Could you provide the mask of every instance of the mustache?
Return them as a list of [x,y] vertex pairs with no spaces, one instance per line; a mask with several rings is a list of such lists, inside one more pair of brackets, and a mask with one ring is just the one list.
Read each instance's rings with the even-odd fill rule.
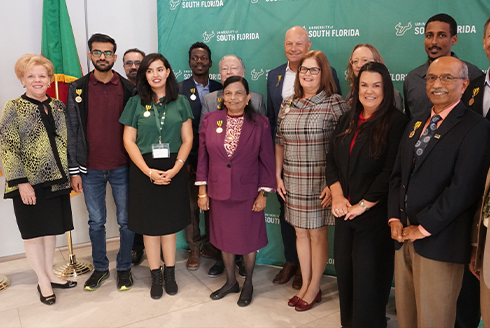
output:
[[448,90],[447,89],[439,88],[432,88],[430,91],[430,93],[435,93],[435,92],[447,94],[448,92]]

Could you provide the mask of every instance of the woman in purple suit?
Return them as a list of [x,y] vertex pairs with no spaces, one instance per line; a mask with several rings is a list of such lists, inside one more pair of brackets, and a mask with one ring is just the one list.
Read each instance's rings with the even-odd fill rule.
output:
[[246,271],[246,277],[238,303],[239,307],[250,305],[253,293],[252,278],[257,250],[267,245],[267,238],[264,212],[267,194],[275,189],[275,165],[269,121],[265,116],[259,115],[249,103],[251,97],[247,81],[240,76],[232,76],[225,81],[221,110],[208,113],[204,116],[201,127],[199,141],[200,140],[196,185],[199,185],[198,205],[203,210],[210,210],[210,242],[222,251],[227,277],[226,285],[209,296],[214,300],[218,300],[230,293],[239,293],[239,286],[235,276],[235,254],[243,255]]

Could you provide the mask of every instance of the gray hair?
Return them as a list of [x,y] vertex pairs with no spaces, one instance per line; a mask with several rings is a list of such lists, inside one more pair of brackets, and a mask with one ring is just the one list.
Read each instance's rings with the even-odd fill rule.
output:
[[468,75],[468,68],[465,62],[461,61],[462,66],[459,74],[461,78],[467,79],[469,78]]
[[227,59],[232,58],[233,58],[239,61],[241,64],[243,72],[245,72],[245,66],[243,60],[239,57],[233,54],[231,54],[224,56],[219,62],[219,68],[221,71],[222,62]]

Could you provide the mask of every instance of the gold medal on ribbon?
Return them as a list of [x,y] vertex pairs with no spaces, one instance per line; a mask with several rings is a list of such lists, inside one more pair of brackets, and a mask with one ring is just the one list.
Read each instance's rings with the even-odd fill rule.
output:
[[75,100],[77,103],[81,103],[82,101],[81,95],[82,93],[82,89],[76,89],[76,92],[78,96],[75,99]]
[[195,88],[191,88],[190,91],[192,94],[190,95],[190,99],[193,101],[195,101],[197,98],[195,94],[196,90]]
[[422,123],[421,121],[417,121],[414,126],[413,131],[410,133],[409,138],[411,138],[415,135],[415,131],[420,127]]
[[221,106],[220,108],[223,98],[219,97],[217,99],[218,104],[217,107],[219,109],[221,109]]
[[280,82],[282,79],[282,75],[279,75],[278,78],[278,82],[277,80],[276,87],[278,87],[280,83]]
[[474,89],[473,90],[472,98],[469,101],[469,106],[472,106],[474,103],[474,98],[479,92],[479,87],[478,87]]
[[410,133],[409,138],[412,138],[414,136],[415,132],[415,130],[414,130]]
[[145,106],[146,110],[143,115],[145,117],[149,117],[151,114],[149,110],[150,110],[152,106],[151,105],[147,105]]
[[221,127],[223,123],[223,122],[224,121],[221,120],[217,121],[217,126],[218,126],[216,130],[216,132],[220,134],[221,133],[223,132],[223,128]]

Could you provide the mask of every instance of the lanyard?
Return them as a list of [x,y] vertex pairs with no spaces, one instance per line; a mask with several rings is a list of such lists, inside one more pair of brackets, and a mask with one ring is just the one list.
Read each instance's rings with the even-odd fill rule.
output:
[[154,113],[155,118],[156,126],[159,132],[159,144],[161,144],[161,136],[162,130],[164,123],[166,115],[166,104],[164,104],[163,107],[163,114],[159,123],[159,119],[160,115],[159,113],[156,105],[153,105]]

